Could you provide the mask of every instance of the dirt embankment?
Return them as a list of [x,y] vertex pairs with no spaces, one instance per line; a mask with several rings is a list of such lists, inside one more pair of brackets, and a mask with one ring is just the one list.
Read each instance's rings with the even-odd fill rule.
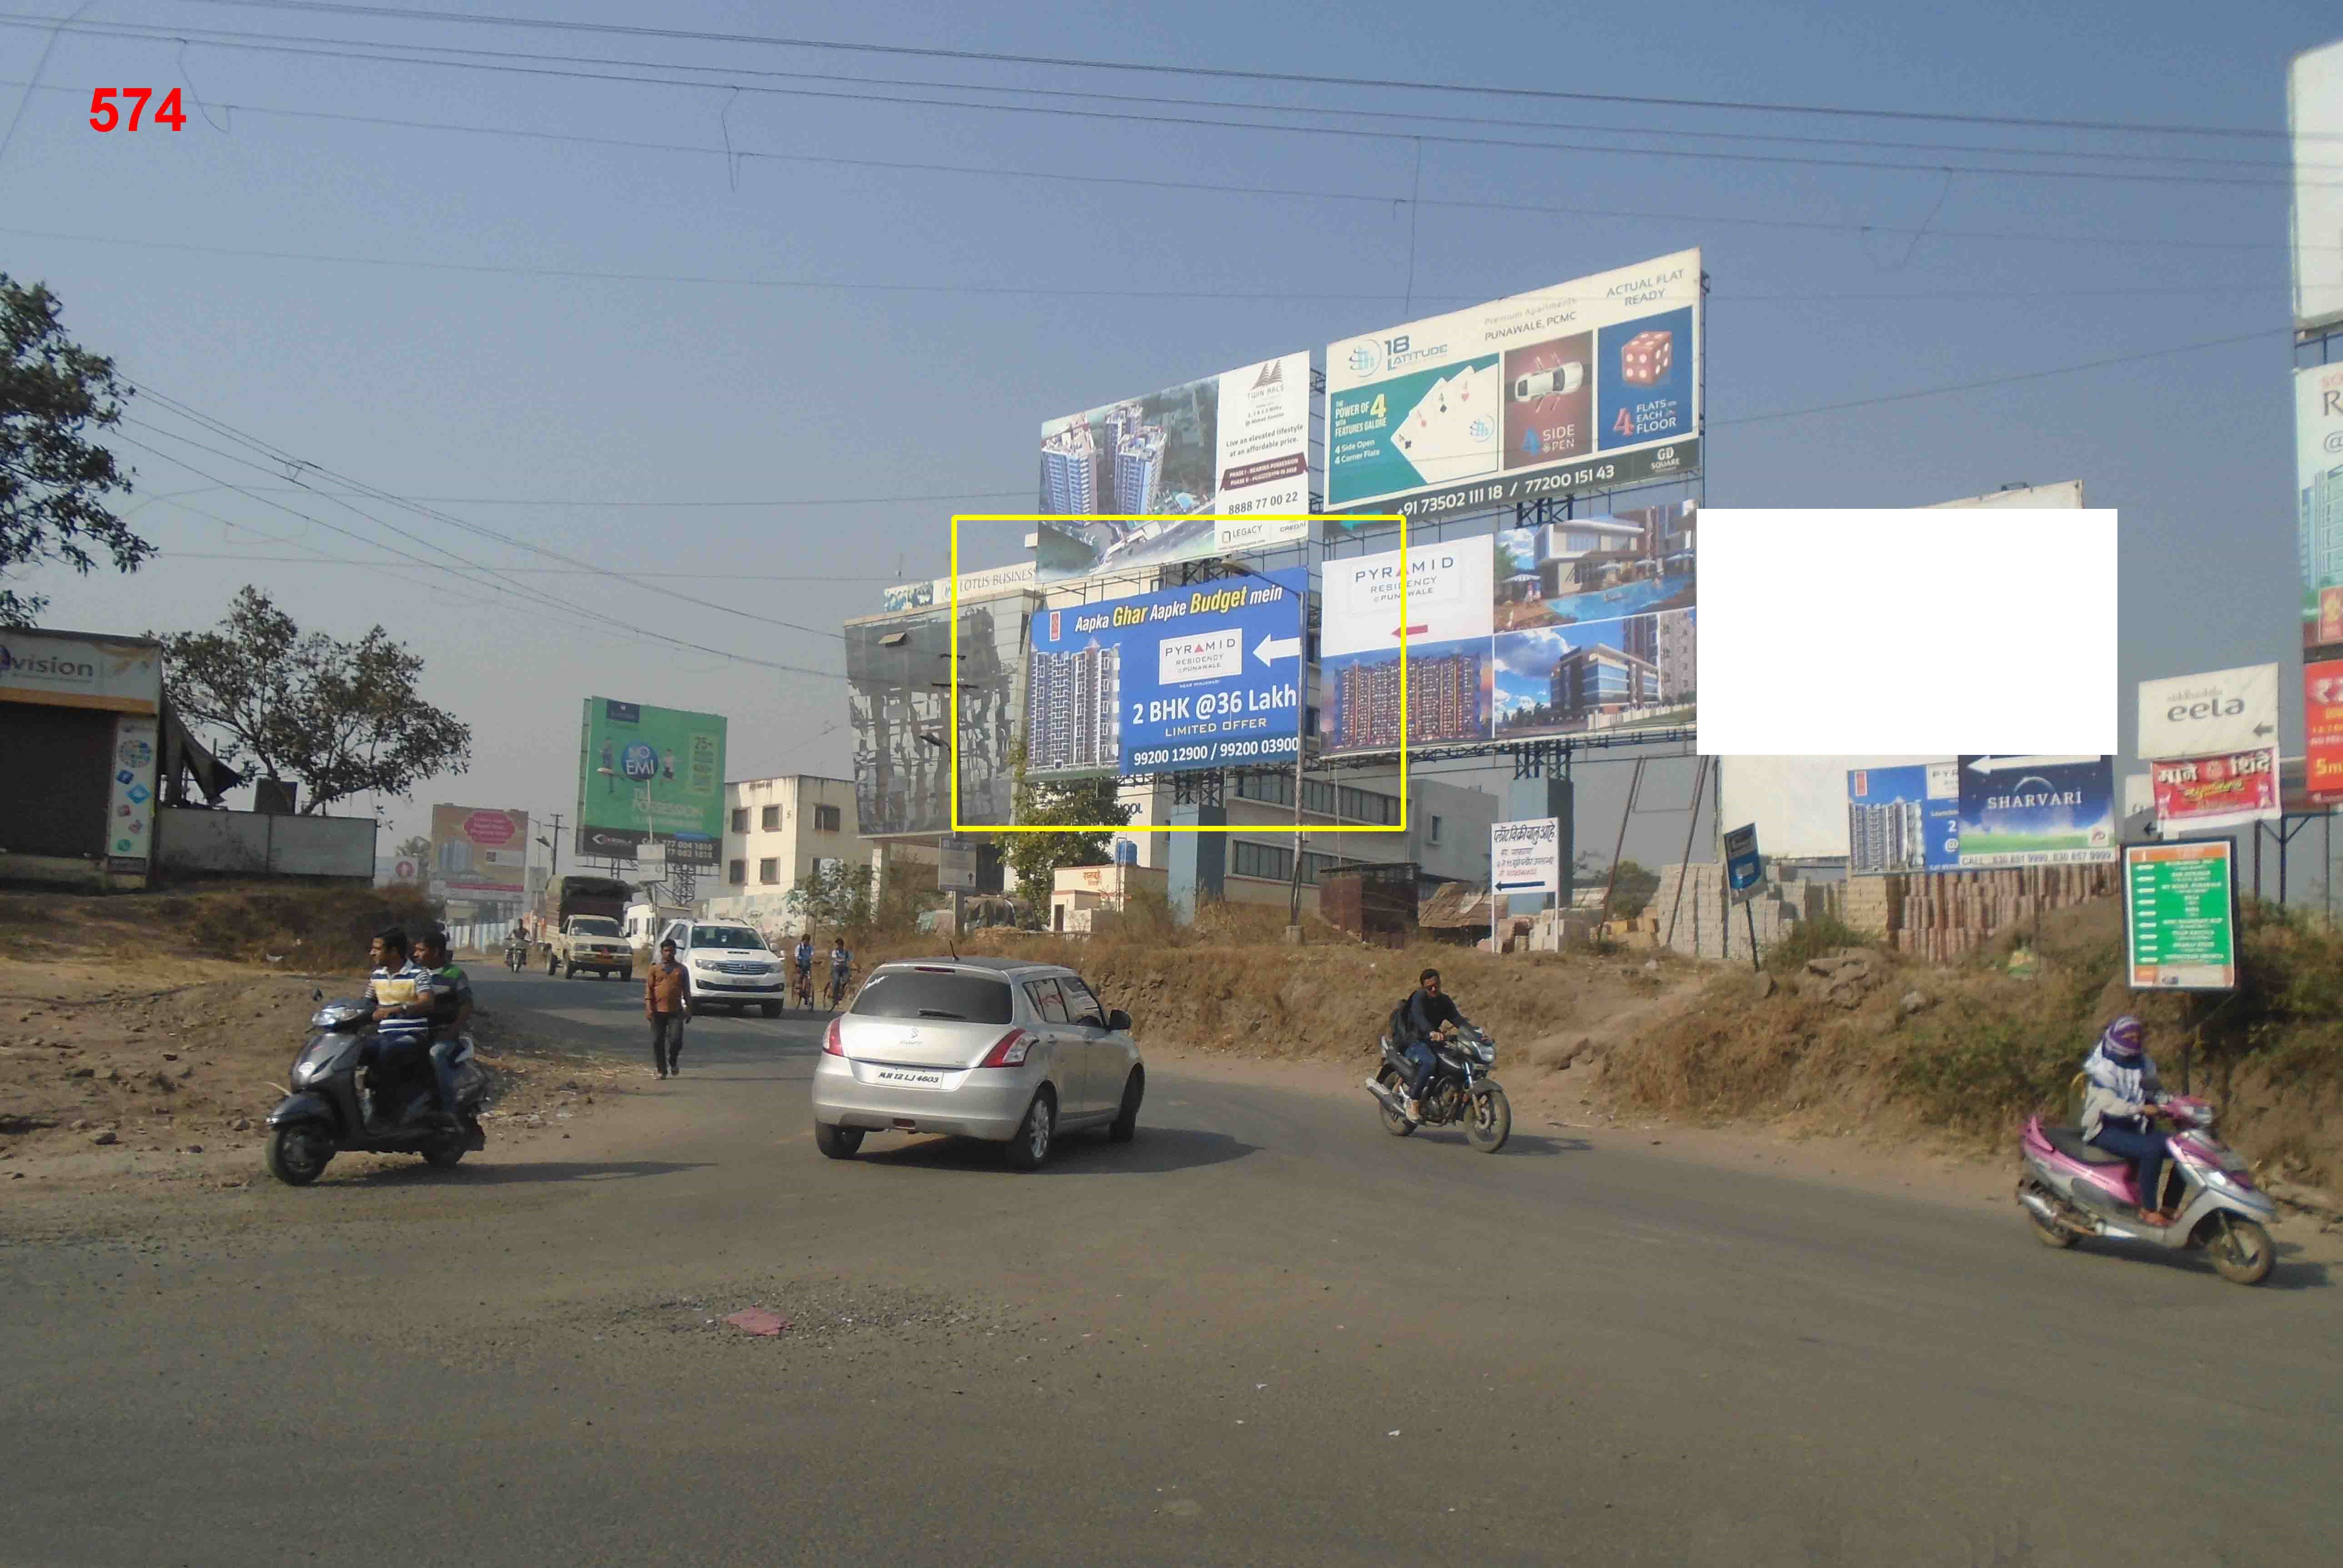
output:
[[[222,890],[196,894],[78,899],[39,895],[0,895],[0,1186],[25,1179],[70,1186],[137,1177],[238,1186],[258,1172],[264,1116],[278,1100],[317,996],[351,996],[363,989],[365,936],[394,920],[418,926],[428,913],[409,897],[367,895],[363,890]],[[618,1087],[625,1073],[588,1063],[487,1011],[477,1016],[473,1034],[492,1084],[490,1108],[503,1138],[537,1127],[558,1139],[559,1125]],[[292,949],[317,959],[348,958],[347,963],[300,973]]]
[[[2109,900],[2046,917],[2030,974],[2011,973],[2012,937],[1961,966],[1928,966],[1865,948],[1782,965],[1762,977],[1719,970],[1683,1005],[1603,1054],[1597,1082],[1621,1104],[1705,1122],[1758,1120],[1807,1133],[1870,1133],[2005,1151],[2015,1127],[2036,1111],[2065,1113],[2071,1081],[2105,1020],[2125,1011],[2142,1017],[2168,1089],[2179,1090],[2183,1077],[2222,1109],[2221,1131],[2281,1194],[2303,1184],[2332,1193],[2343,1177],[2343,937],[2268,911],[2253,912],[2245,936],[2243,987],[2228,1003],[2134,992],[2121,980],[2121,909]],[[2331,1213],[2335,1202],[2317,1190],[2294,1194]]]

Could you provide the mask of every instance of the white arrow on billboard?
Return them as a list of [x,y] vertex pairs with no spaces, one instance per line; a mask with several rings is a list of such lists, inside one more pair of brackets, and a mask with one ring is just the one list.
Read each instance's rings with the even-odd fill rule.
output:
[[1276,658],[1299,658],[1302,651],[1302,638],[1298,636],[1288,638],[1276,638],[1265,635],[1252,652],[1265,666]]
[[2139,682],[2137,753],[2144,761],[2213,756],[2268,748],[2275,743],[2278,713],[2278,666],[2274,663]]
[[2103,759],[2098,754],[2076,756],[2049,756],[1980,757],[1969,763],[1969,770],[1981,773],[1989,773],[2097,762]]

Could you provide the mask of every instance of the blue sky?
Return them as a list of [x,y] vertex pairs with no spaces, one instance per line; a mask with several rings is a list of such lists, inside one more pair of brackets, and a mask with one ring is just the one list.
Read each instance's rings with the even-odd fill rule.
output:
[[[2124,518],[2124,730],[2134,679],[2292,656],[2294,578],[2282,141],[2175,138],[1224,81],[354,16],[172,0],[97,0],[82,25],[163,29],[138,39],[0,28],[1,114],[24,106],[0,168],[0,268],[57,290],[75,334],[146,386],[290,456],[434,505],[437,516],[290,494],[287,477],[186,444],[254,454],[147,399],[137,405],[138,525],[168,553],[136,578],[35,573],[57,626],[129,630],[209,624],[244,581],[262,584],[305,621],[350,635],[378,620],[430,656],[429,695],[475,724],[475,770],[391,807],[405,831],[437,799],[567,810],[579,698],[590,692],[729,713],[732,775],[848,770],[843,684],[632,639],[593,616],[808,671],[841,669],[836,622],[876,608],[883,582],[940,573],[950,512],[1027,507],[1041,419],[1352,333],[1698,245],[1714,284],[1707,327],[1711,505],[1900,505],[2076,477]],[[1650,95],[2282,130],[2286,58],[2343,30],[2332,5],[1674,5],[1466,15],[1436,6],[1198,4],[1169,8],[571,4],[499,0],[498,13],[872,43]],[[631,60],[626,74],[702,77],[683,86],[248,51],[198,29]],[[1123,95],[1011,102],[1142,116],[1115,120],[859,101],[884,90],[840,75]],[[189,87],[206,107],[181,133],[95,134],[85,119],[94,85]],[[1357,112],[1342,136],[1200,127],[1194,106],[1138,105],[1131,95],[1311,104]],[[2254,334],[2239,343],[1956,394],[1776,420],[1765,416]],[[387,546],[496,566],[533,604],[399,566],[289,563],[287,556],[387,562]],[[2056,164],[2135,177],[2035,178],[1939,170],[2038,162],[1957,144],[2167,155]],[[721,609],[573,572],[463,524],[635,572]],[[1624,769],[1582,769],[1580,842],[1608,841]],[[1824,139],[1671,142],[1704,159],[1619,156],[1637,127]],[[1458,145],[1441,136],[1560,142],[1580,151]],[[1263,195],[1097,182],[1131,179],[1310,193]],[[972,565],[1015,555],[1008,532],[971,544]],[[1729,157],[1915,163],[1906,172]],[[261,495],[214,487],[160,451]]]

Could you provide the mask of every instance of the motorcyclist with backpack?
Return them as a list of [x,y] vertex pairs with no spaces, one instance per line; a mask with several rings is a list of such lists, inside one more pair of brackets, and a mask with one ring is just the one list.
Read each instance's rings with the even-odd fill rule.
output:
[[1439,1063],[1433,1041],[1441,1039],[1453,1039],[1458,1030],[1473,1028],[1452,998],[1443,992],[1439,970],[1428,967],[1419,975],[1419,986],[1393,1014],[1394,1043],[1401,1045],[1412,1074],[1406,1091],[1403,1113],[1410,1123],[1421,1123],[1421,1098]]

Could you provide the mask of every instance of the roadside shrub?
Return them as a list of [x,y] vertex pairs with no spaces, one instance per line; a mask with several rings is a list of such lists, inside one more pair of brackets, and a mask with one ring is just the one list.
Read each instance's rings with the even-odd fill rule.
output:
[[1840,949],[1870,947],[1873,940],[1869,934],[1852,928],[1835,916],[1824,915],[1797,920],[1790,934],[1764,955],[1765,966],[1778,972],[1793,972],[1813,959]]

